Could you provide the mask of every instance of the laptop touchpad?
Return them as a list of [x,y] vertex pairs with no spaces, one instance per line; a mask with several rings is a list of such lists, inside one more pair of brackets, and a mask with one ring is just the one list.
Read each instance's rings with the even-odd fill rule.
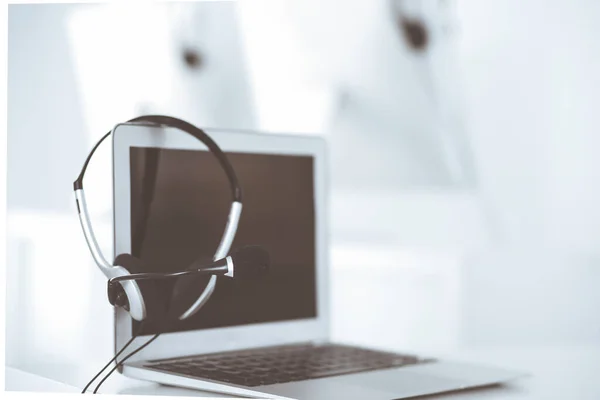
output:
[[458,380],[438,377],[422,373],[399,369],[393,369],[345,375],[335,377],[273,385],[264,387],[265,392],[301,399],[319,400],[323,399],[342,398],[348,400],[358,399],[389,400],[401,397],[407,397],[459,389],[461,385]]
[[400,369],[392,369],[335,377],[334,380],[361,387],[368,387],[395,394],[393,398],[403,396],[412,396],[429,393],[433,393],[451,390],[455,390],[461,387],[463,382],[453,379],[439,377],[423,373]]
[[336,381],[336,377],[319,379],[271,385],[261,388],[257,388],[257,390],[301,400],[329,400],[333,399],[356,400],[362,400],[366,399],[375,400],[389,400],[395,397],[394,393],[388,392],[377,387],[356,385],[348,381]]

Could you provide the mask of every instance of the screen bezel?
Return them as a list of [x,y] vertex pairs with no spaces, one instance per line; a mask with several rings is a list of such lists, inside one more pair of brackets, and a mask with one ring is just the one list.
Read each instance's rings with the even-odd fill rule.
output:
[[[299,342],[327,340],[329,331],[328,266],[327,242],[325,219],[326,201],[326,151],[324,138],[312,135],[296,135],[261,133],[248,131],[204,129],[225,152],[313,156],[314,162],[315,252],[317,314],[315,318],[196,330],[163,334],[149,346],[128,360],[132,362],[142,360],[165,358]],[[208,151],[205,145],[190,135],[174,128],[141,124],[123,123],[113,128],[113,190],[114,254],[129,253],[131,249],[130,170],[130,147],[146,147]],[[115,353],[132,337],[132,320],[125,310],[117,308],[115,314]],[[137,337],[132,345],[132,349],[146,341],[151,335]]]

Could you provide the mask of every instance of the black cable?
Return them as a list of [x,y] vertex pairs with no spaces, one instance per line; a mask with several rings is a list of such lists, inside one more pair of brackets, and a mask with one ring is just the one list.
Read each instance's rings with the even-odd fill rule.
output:
[[101,386],[112,373],[128,359],[140,351],[147,346],[157,338],[161,335],[158,333],[144,344],[134,351],[128,355],[122,360],[121,361],[116,363],[116,364],[109,372],[99,383],[94,390],[95,395]]
[[99,375],[105,371],[110,365],[111,363],[117,359],[117,357],[121,355],[134,340],[137,336],[138,335],[134,335],[108,363],[90,380],[84,388],[81,393],[85,393],[86,391],[93,382],[97,379]]

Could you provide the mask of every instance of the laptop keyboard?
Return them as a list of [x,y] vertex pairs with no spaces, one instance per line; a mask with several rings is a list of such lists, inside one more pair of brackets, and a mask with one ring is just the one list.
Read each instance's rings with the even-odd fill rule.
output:
[[377,351],[348,346],[328,344],[324,345],[300,344],[302,345],[281,346],[164,360],[159,360],[148,363],[145,367],[192,377],[206,379],[250,387],[305,380],[382,369],[399,367],[433,361],[432,359],[422,359],[415,356]]

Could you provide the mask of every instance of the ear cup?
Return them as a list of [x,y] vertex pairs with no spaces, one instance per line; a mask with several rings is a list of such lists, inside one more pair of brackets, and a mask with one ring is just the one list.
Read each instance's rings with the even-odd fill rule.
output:
[[[146,311],[146,316],[145,321],[160,322],[164,320],[166,316],[167,304],[168,298],[158,289],[156,281],[152,280],[137,280],[137,284],[142,294],[142,298]],[[124,267],[131,274],[146,272],[150,272],[143,261],[129,254],[121,254],[114,260],[113,265],[118,265]]]
[[[191,307],[201,294],[208,283],[210,276],[195,275],[191,275],[178,278],[172,290],[168,312],[169,318],[174,320],[178,318]],[[212,258],[207,256],[197,259],[201,264],[205,263],[208,264],[212,262]]]

